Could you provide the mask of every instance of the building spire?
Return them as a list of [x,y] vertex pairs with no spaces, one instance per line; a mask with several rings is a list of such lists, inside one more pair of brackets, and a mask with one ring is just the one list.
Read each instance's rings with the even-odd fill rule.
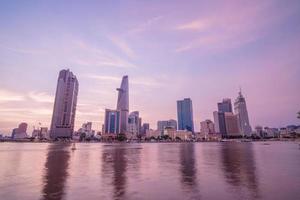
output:
[[240,85],[239,88],[239,96],[242,96],[242,90]]

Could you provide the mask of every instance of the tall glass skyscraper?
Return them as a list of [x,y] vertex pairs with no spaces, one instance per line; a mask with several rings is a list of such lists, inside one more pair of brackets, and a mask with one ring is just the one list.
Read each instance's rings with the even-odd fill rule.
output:
[[60,70],[57,85],[55,99],[50,132],[50,136],[52,139],[61,138],[68,138],[72,137],[74,126],[75,117],[77,101],[78,91],[79,86],[78,81],[75,75],[68,69],[66,70]]
[[105,109],[105,123],[104,128],[105,133],[112,134],[119,134],[120,132],[120,112],[119,110],[115,110]]
[[218,103],[218,111],[220,112],[224,112],[222,113],[227,112],[233,112],[232,107],[231,99],[229,98],[224,98],[222,102]]
[[240,90],[239,94],[234,103],[234,109],[236,116],[237,114],[240,129],[243,135],[250,136],[252,131],[249,121],[248,113],[245,99]]
[[128,124],[129,103],[129,93],[128,80],[128,76],[123,76],[120,88],[117,88],[118,92],[117,109],[118,110],[120,111],[120,133],[126,133]]
[[194,132],[193,114],[192,101],[190,98],[185,98],[182,100],[177,101],[177,107],[178,125],[178,129],[181,130],[186,130]]

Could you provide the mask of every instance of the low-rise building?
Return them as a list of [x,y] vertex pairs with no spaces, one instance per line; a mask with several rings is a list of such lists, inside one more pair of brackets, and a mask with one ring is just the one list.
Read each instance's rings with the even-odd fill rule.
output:
[[191,140],[193,135],[191,131],[183,130],[177,130],[173,128],[165,128],[163,134],[164,135],[168,135],[172,140],[176,140],[179,139],[183,141]]
[[146,132],[146,138],[151,138],[152,137],[157,138],[161,136],[161,132],[157,130],[147,129]]

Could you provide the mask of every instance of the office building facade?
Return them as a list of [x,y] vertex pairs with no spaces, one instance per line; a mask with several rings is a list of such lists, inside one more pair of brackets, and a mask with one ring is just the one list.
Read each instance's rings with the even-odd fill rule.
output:
[[76,110],[77,100],[79,85],[78,81],[75,75],[69,70],[60,70],[57,85],[55,99],[53,112],[50,131],[50,135],[51,139],[62,138],[71,138],[74,130],[74,126]]
[[241,133],[246,136],[251,136],[252,129],[250,125],[247,108],[246,103],[246,101],[241,92],[240,90],[239,94],[234,103],[234,111],[238,118],[239,125]]
[[129,103],[129,91],[128,80],[128,76],[123,76],[120,88],[117,88],[118,94],[117,106],[117,110],[120,111],[120,133],[126,133],[128,124]]
[[193,132],[194,132],[193,112],[192,104],[192,100],[189,98],[185,98],[185,99],[177,101],[177,108],[178,126],[178,130],[187,130]]
[[107,134],[118,134],[120,133],[121,121],[121,114],[119,110],[115,110],[107,109],[105,111],[105,116],[104,133]]

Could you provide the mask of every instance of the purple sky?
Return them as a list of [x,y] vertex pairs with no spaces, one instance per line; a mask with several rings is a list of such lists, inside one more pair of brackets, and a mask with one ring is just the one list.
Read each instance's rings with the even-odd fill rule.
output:
[[234,102],[240,86],[246,98],[251,126],[259,125],[277,127],[293,124],[299,124],[296,114],[300,109],[300,0],[263,0],[241,1],[232,0],[220,1],[166,1],[30,1],[21,1],[5,0],[0,3],[0,133],[8,133],[22,121],[28,122],[30,129],[40,121],[44,127],[50,125],[58,73],[62,68],[69,68],[77,77],[80,83],[76,119],[76,130],[84,121],[92,121],[95,129],[100,130],[103,122],[104,108],[116,108],[117,92],[115,88],[119,87],[123,75],[129,75],[130,95],[130,111],[139,110],[144,122],[150,122],[152,128],[156,128],[156,120],[177,119],[175,101],[189,96],[193,101],[194,117],[197,132],[201,120],[212,119],[212,112],[217,109],[216,103],[229,96]]

